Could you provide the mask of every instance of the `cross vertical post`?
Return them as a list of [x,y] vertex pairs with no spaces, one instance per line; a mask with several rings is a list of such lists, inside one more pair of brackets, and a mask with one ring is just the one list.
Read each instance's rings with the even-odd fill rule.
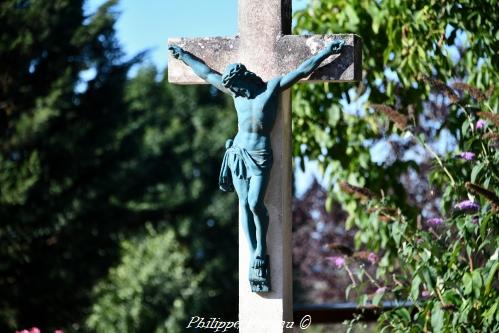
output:
[[[309,57],[320,51],[330,40],[341,39],[345,41],[344,51],[330,57],[303,82],[322,82],[326,81],[351,82],[361,79],[361,39],[353,34],[295,36],[291,35],[291,0],[239,0],[239,35],[234,37],[211,37],[187,39],[169,39],[169,43],[178,45],[204,61],[209,67],[221,73],[229,63],[240,62],[265,80],[288,73]],[[289,89],[281,93],[277,115],[271,135],[272,148],[274,160],[265,199],[270,219],[267,235],[267,250],[270,260],[271,291],[267,293],[253,293],[247,278],[250,254],[241,224],[239,222],[239,331],[243,333],[287,332],[292,330],[282,326],[284,322],[293,322],[292,271],[292,227],[291,214],[292,206],[291,197],[292,193],[291,132],[291,95]],[[193,84],[204,83],[189,68],[179,61],[170,56],[168,69],[170,83]]]
[[[267,234],[267,251],[270,258],[271,282],[272,287],[271,292],[264,294],[252,293],[247,279],[250,256],[241,225],[239,222],[239,322],[240,332],[283,332],[283,322],[293,322],[292,303],[292,264],[291,201],[292,182],[291,175],[291,92],[287,90],[281,94],[277,116],[271,136],[274,163],[272,168],[265,201],[270,217],[269,228]],[[291,0],[277,0],[263,1],[239,0],[239,33],[240,41],[239,60],[266,81],[279,74],[279,55],[276,51],[276,41],[283,35],[291,32]]]

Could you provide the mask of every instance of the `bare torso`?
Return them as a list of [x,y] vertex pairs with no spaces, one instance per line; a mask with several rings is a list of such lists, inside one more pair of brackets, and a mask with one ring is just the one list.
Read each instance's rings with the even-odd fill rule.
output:
[[265,89],[259,94],[253,98],[239,97],[234,97],[234,102],[237,114],[238,122],[238,132],[234,140],[234,144],[250,151],[252,150],[271,149],[270,136],[275,120],[278,106],[279,98],[278,81],[272,80],[265,83]]

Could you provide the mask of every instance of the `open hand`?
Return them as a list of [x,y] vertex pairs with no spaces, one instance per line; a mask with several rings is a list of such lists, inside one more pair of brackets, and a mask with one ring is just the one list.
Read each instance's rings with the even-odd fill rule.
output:
[[331,54],[336,54],[340,53],[342,49],[345,44],[345,41],[343,40],[335,40],[333,41],[327,45],[327,48]]
[[176,45],[172,45],[168,47],[168,49],[174,58],[177,59],[181,60],[182,57],[184,53],[184,50],[178,46]]

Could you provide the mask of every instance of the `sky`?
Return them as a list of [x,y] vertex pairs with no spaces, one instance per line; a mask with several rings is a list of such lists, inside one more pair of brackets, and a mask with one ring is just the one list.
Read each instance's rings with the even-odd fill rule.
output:
[[[149,59],[162,70],[167,65],[167,39],[173,37],[192,37],[231,36],[237,34],[237,0],[120,0],[118,7],[121,14],[116,26],[118,37],[127,55],[131,56],[149,48]],[[105,2],[104,0],[87,0],[86,13],[93,13],[99,5]],[[304,8],[309,0],[293,0],[293,10]]]

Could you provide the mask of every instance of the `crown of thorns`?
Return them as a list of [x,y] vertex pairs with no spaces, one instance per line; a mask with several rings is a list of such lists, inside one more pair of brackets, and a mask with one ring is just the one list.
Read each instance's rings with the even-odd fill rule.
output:
[[245,66],[242,64],[238,63],[236,64],[232,64],[228,66],[227,67],[223,75],[222,79],[222,83],[224,87],[228,87],[232,85],[233,81],[239,76],[247,71]]

